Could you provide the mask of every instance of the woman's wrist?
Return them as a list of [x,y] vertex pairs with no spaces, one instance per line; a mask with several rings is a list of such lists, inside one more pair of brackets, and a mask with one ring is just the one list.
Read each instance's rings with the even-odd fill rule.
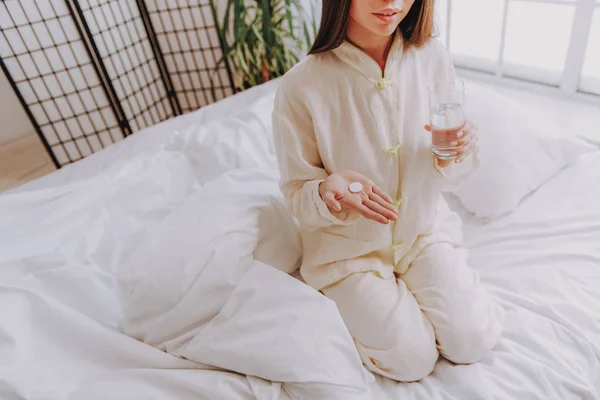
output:
[[323,200],[323,196],[322,189],[324,181],[323,179],[319,184],[317,188],[318,189],[318,193],[321,199]]

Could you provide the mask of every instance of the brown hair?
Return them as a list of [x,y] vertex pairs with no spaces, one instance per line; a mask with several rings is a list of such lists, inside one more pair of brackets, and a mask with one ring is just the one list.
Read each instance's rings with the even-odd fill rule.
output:
[[[323,6],[320,27],[312,47],[308,54],[314,54],[328,51],[340,46],[345,38],[348,24],[351,0],[322,0]],[[434,20],[433,16],[434,12],[434,0],[415,0],[409,12],[401,22],[398,27],[402,34],[404,39],[404,48],[406,49],[413,46],[420,47],[424,45],[433,35]]]

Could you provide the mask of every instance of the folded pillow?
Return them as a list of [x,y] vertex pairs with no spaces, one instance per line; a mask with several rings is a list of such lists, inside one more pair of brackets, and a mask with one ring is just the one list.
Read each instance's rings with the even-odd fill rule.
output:
[[596,150],[593,146],[575,137],[571,137],[557,126],[540,118],[523,105],[492,90],[471,82],[466,82],[466,116],[478,126],[480,165],[453,193],[467,210],[484,219],[493,219],[511,212],[524,198],[583,154]]

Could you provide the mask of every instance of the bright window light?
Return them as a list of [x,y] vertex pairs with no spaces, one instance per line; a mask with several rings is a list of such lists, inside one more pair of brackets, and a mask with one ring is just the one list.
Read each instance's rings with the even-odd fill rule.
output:
[[505,69],[519,76],[531,75],[541,81],[554,84],[559,84],[566,60],[575,8],[571,5],[561,4],[548,4],[537,2],[511,1],[509,6],[504,57]]
[[459,0],[451,2],[450,35],[449,47],[451,52],[460,59],[465,58],[483,60],[495,65],[499,59],[504,7],[504,0]]

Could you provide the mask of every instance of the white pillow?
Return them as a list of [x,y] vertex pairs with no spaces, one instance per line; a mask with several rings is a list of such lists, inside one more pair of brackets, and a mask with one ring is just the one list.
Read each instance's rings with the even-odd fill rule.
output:
[[510,99],[492,90],[471,82],[466,82],[466,116],[478,126],[481,165],[453,192],[467,210],[484,219],[493,219],[511,212],[524,198],[583,154],[596,150],[596,148],[579,139],[572,137],[549,121],[545,121],[528,110],[526,106]]

